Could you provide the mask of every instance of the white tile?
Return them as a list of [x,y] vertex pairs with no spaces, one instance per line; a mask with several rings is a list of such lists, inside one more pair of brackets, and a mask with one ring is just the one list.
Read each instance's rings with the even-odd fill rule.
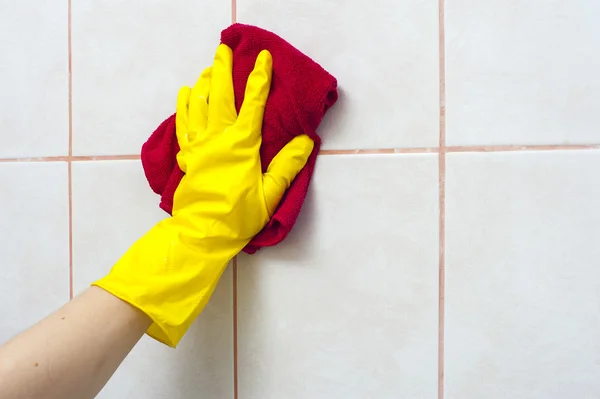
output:
[[550,398],[600,398],[600,342],[600,278],[598,238],[600,234],[600,176],[600,151],[473,154],[450,154],[447,159],[446,234],[445,392],[448,399],[511,398],[543,399]]
[[437,0],[400,2],[392,0],[384,0],[374,4],[367,1],[323,0],[237,0],[237,21],[260,26],[278,34],[319,63],[339,80],[340,94],[338,102],[327,114],[318,132],[324,140],[324,149],[337,149],[438,146],[439,99],[438,5]]
[[159,198],[150,188],[146,180],[141,163],[137,161],[84,161],[72,163],[73,219],[73,245],[74,277],[76,284],[75,294],[79,293],[92,282],[104,276],[127,249],[140,237],[159,221],[169,216],[165,212],[158,208]]
[[446,110],[447,144],[452,145],[556,144],[600,143],[600,123],[597,117],[598,104],[600,100],[600,52],[600,32],[596,23],[600,17],[600,1],[576,0],[565,2],[538,0],[521,1],[513,0],[454,0],[447,2],[445,30],[446,42]]
[[68,154],[68,120],[68,2],[40,1],[33,2],[23,1],[0,0],[0,47],[2,51],[2,58],[0,62],[0,87],[2,88],[0,120],[0,157],[6,158],[19,157],[57,156]]
[[253,256],[242,255],[238,259],[238,359],[240,399],[299,398],[435,398],[437,393],[438,252],[438,195],[437,160],[435,155],[320,156],[309,194],[297,224],[287,239],[277,247],[265,249]]
[[138,154],[142,144],[159,123],[174,112],[177,93],[181,86],[194,84],[201,71],[212,64],[212,60],[220,39],[220,31],[231,23],[231,1],[210,1],[158,0],[149,2],[131,1],[107,1],[79,0],[72,3],[73,119],[74,139],[73,148],[74,154]]
[[0,185],[3,189],[0,210],[0,280],[0,326],[0,344],[32,325],[61,306],[69,300],[69,235],[68,212],[68,175],[66,163],[46,163],[0,163]]
[[[233,312],[232,271],[226,271],[206,308],[175,350],[169,348],[146,337],[136,347],[98,397],[114,399],[140,397],[151,399],[166,398],[186,398],[195,397],[200,393],[208,399],[233,398]],[[93,281],[105,275],[119,258],[134,242],[157,222],[167,216],[158,206],[158,198],[147,185],[140,161],[111,161],[89,162],[73,163],[73,229],[74,277],[75,293],[81,292]]]

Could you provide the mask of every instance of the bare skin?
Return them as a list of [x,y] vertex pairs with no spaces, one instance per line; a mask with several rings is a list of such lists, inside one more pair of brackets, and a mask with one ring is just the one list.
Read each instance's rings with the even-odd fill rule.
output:
[[150,318],[134,307],[98,287],[91,287],[54,313],[0,347],[0,399],[63,399],[67,398],[80,399],[94,398],[107,382],[114,372],[151,324]]

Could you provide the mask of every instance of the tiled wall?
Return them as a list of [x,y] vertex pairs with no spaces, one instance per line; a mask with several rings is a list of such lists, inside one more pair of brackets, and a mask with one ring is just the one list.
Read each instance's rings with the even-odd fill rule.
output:
[[145,181],[139,160],[140,145],[159,122],[173,111],[178,87],[193,83],[216,49],[220,31],[234,20],[274,30],[318,61],[340,80],[340,99],[321,125],[324,148],[299,222],[284,244],[252,256],[240,255],[229,268],[209,304],[176,351],[144,338],[99,396],[103,398],[317,399],[324,398],[532,399],[600,397],[600,101],[600,1],[490,0],[347,1],[334,0],[96,1],[88,0],[20,2],[0,0],[0,139],[0,343],[52,311],[106,272],[131,243],[165,215]]

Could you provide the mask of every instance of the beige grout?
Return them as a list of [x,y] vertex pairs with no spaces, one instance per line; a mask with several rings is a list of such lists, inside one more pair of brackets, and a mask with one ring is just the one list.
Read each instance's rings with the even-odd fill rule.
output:
[[446,153],[480,152],[504,152],[527,151],[553,151],[576,150],[587,150],[600,149],[600,144],[594,144],[584,145],[575,144],[571,145],[503,145],[481,146],[454,146],[446,147]]
[[66,160],[68,164],[68,203],[69,225],[69,296],[71,300],[74,294],[73,283],[73,211],[72,188],[72,172],[73,126],[72,97],[72,39],[71,8],[71,0],[68,0],[67,6],[68,8],[68,34],[67,38],[68,54],[68,124],[69,128],[68,149],[68,156]]
[[130,154],[125,155],[119,155],[85,156],[61,156],[39,157],[8,158],[0,158],[0,162],[4,163],[25,162],[69,162],[92,161],[104,161],[127,160],[139,160],[141,155]]
[[238,330],[237,325],[238,320],[237,319],[237,274],[238,268],[237,261],[238,259],[237,256],[233,258],[233,268],[232,272],[233,276],[233,285],[232,289],[233,295],[233,384],[234,398],[238,398],[238,343],[237,334]]
[[[237,308],[237,261],[238,259],[236,255],[233,260],[233,285],[232,289],[233,295],[233,366],[233,395],[234,399],[238,399],[239,395],[238,394],[238,334],[237,336],[238,328],[237,323],[238,319]],[[231,0],[232,24],[237,23],[237,5],[236,0]]]
[[438,157],[439,179],[439,239],[438,280],[439,280],[438,307],[438,399],[444,399],[445,343],[444,339],[445,329],[445,198],[446,194],[445,190],[446,168],[446,121],[445,117],[446,113],[445,70],[445,0],[438,0],[439,14],[438,13],[439,32],[439,131],[439,152]]
[[438,332],[438,399],[443,399],[444,395],[444,377],[445,363],[444,359],[445,337],[445,198],[446,194],[445,189],[445,154],[440,151],[439,158],[439,235],[439,269],[438,273],[439,285],[439,290],[438,303],[439,309]]
[[[444,147],[444,154],[455,153],[464,153],[469,152],[474,153],[481,152],[485,153],[498,152],[521,152],[544,151],[570,151],[593,150],[600,150],[600,144],[578,145],[505,145],[483,146],[450,146]],[[0,163],[53,162],[74,162],[97,161],[140,160],[140,154],[124,154],[122,155],[71,156],[28,157],[4,158],[0,158]],[[326,150],[320,150],[319,155],[329,156],[334,155],[361,155],[384,154],[429,154],[441,152],[441,147],[417,147],[415,148],[398,148],[364,149]]]
[[68,239],[69,243],[69,298],[73,299],[74,292],[73,285],[73,220],[73,212],[72,189],[72,163],[68,161],[68,213],[69,235]]
[[85,161],[91,161],[124,160],[140,160],[141,158],[139,154],[126,154],[128,155],[98,156],[75,156],[71,157],[72,162]]
[[16,163],[39,162],[69,162],[69,156],[51,156],[49,157],[33,157],[11,158],[0,158],[0,163]]
[[231,2],[232,20],[232,24],[235,24],[237,21],[237,7],[236,0],[232,0]]
[[357,155],[380,154],[401,154],[408,153],[406,154],[419,153],[438,153],[438,147],[416,147],[414,148],[391,148],[369,149],[350,149],[320,150],[318,155]]
[[374,154],[394,154],[396,149],[390,148],[386,149],[351,149],[343,150],[345,149],[337,150],[320,150],[318,155],[351,155]]

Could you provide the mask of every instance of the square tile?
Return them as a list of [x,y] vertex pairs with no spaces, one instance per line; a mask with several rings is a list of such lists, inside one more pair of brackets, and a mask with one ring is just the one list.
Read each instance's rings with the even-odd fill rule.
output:
[[[100,398],[123,399],[135,397],[153,398],[189,398],[199,396],[217,399],[233,397],[233,312],[232,272],[227,270],[207,306],[175,350],[167,347],[145,336],[128,357],[102,392]],[[148,188],[140,161],[85,161],[73,163],[73,234],[74,284],[76,293],[83,291],[92,282],[106,274],[112,266],[131,245],[157,222],[168,215],[158,208],[158,197]]]
[[600,122],[596,116],[600,98],[600,52],[600,36],[596,24],[600,16],[600,2],[585,0],[562,2],[538,0],[523,1],[509,0],[478,1],[474,0],[454,0],[447,2],[445,13],[446,61],[446,114],[447,144],[452,145],[564,144],[600,143]]
[[600,279],[598,238],[600,234],[600,176],[600,151],[449,154],[447,161],[446,228],[445,395],[447,399],[512,398],[542,399],[551,398],[594,398],[600,396],[600,342]]
[[157,207],[160,199],[149,187],[140,161],[82,161],[72,163],[73,227],[73,248],[74,278],[82,290],[75,290],[76,295],[92,282],[104,276],[133,243],[157,223],[169,215]]
[[237,0],[238,22],[256,25],[274,32],[315,60],[338,79],[340,94],[339,100],[327,114],[318,132],[323,139],[325,149],[345,149],[437,146],[439,133],[439,64],[438,1],[399,2],[391,0],[382,0],[375,5],[365,1],[319,0],[292,0],[288,1],[260,0]]
[[303,398],[435,398],[437,394],[438,294],[438,192],[437,159],[436,155],[320,156],[309,194],[297,224],[287,239],[276,247],[264,249],[254,256],[241,255],[238,259],[238,365],[240,399]]
[[72,3],[73,118],[73,150],[76,155],[136,154],[140,152],[141,145],[161,122],[175,111],[176,95],[182,85],[193,85],[203,69],[210,66],[220,38],[220,31],[231,23],[231,1],[192,2],[181,0],[143,2],[78,0]]
[[69,300],[69,234],[68,211],[68,172],[66,163],[43,162],[45,163],[0,163],[0,184],[2,188],[2,204],[0,211],[0,301],[3,305],[0,311],[0,344],[29,327],[57,309]]
[[2,92],[0,119],[0,139],[2,143],[0,147],[0,158],[34,157],[67,155],[69,131],[68,94],[68,5],[66,1],[60,2],[45,1],[39,2],[21,2],[0,0],[0,48],[2,48],[2,58],[0,62],[0,85]]

